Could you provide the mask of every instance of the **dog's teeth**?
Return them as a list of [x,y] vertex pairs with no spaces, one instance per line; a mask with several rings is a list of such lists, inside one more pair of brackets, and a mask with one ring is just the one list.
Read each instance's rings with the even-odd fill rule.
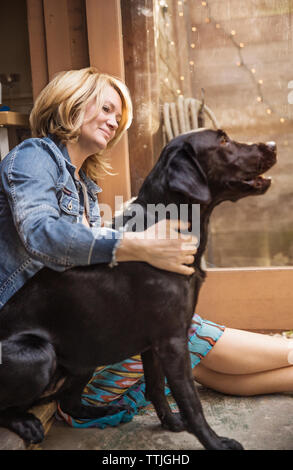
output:
[[261,179],[269,180],[272,184],[272,177],[265,175],[267,176],[261,175]]

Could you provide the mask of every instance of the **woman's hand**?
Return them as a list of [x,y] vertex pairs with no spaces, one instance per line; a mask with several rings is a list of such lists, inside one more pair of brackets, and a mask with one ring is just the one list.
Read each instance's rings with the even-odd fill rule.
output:
[[196,245],[198,241],[195,235],[179,233],[178,228],[182,230],[187,229],[187,225],[179,221],[169,220],[163,220],[149,228],[143,232],[125,232],[121,243],[116,253],[116,257],[117,261],[144,261],[158,268],[186,275],[192,275],[195,269],[189,265],[194,262],[194,256],[197,250]]

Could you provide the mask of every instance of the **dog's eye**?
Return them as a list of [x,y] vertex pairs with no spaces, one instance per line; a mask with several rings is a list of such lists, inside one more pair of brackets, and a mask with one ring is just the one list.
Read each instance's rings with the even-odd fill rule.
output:
[[229,140],[228,140],[227,136],[223,135],[222,135],[220,140],[220,144],[222,145],[226,145],[227,144]]

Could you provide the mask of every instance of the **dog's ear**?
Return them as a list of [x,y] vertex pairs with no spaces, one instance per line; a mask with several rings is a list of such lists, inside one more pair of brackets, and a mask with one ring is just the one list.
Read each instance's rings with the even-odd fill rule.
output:
[[180,148],[174,149],[170,157],[167,172],[167,177],[169,188],[173,191],[179,192],[183,194],[194,201],[194,202],[206,204],[210,202],[211,196],[206,176],[201,166],[197,160],[195,155],[192,155],[188,146],[183,146]]

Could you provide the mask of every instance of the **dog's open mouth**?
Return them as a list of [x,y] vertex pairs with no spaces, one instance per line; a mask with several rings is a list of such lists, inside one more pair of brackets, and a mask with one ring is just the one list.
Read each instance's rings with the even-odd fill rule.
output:
[[256,195],[265,193],[270,186],[272,182],[272,178],[263,174],[265,172],[272,167],[274,163],[268,166],[264,170],[263,168],[261,174],[251,173],[245,176],[238,180],[230,181],[228,186],[232,187],[234,186],[239,189],[248,194],[256,194]]
[[248,187],[252,190],[257,193],[262,193],[266,191],[270,186],[273,179],[269,176],[264,175],[269,169],[273,167],[276,162],[276,149],[273,150],[270,150],[269,154],[269,158],[268,158],[261,164],[262,168],[259,172],[250,175],[242,179],[242,183]]
[[[227,185],[232,191],[234,187],[237,191],[241,191],[242,194],[247,194],[247,195],[251,194],[258,195],[265,193],[271,185],[272,178],[268,176],[265,177],[262,173],[261,175],[251,175],[241,179],[229,181]],[[239,197],[233,198],[232,196],[231,200],[237,200]]]
[[264,190],[268,188],[271,184],[272,179],[270,178],[272,177],[261,175],[256,175],[258,176],[248,178],[243,180],[242,182],[247,185],[256,190]]

